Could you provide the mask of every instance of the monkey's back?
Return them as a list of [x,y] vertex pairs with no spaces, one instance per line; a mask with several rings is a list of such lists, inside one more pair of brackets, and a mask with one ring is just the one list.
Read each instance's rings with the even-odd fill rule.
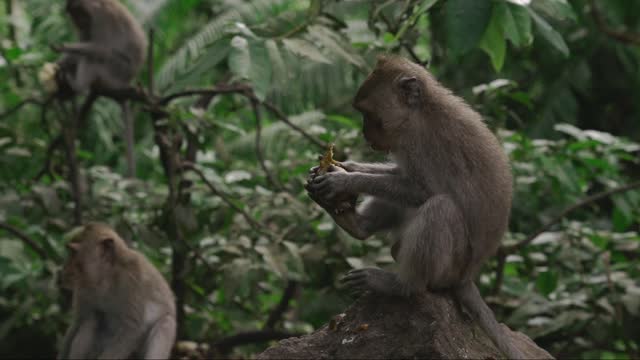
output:
[[464,226],[470,251],[469,268],[465,273],[468,280],[476,275],[484,261],[495,253],[508,226],[512,197],[512,177],[508,159],[497,138],[485,124],[480,115],[472,109],[460,98],[454,95],[431,78],[427,80],[435,87],[431,89],[431,96],[437,97],[438,108],[433,109],[420,132],[423,160],[426,164],[425,173],[421,175],[432,194],[448,194],[455,202],[462,212],[464,219]]
[[[146,56],[147,40],[143,28],[126,7],[117,0],[90,0],[86,6],[90,7],[89,13],[91,14],[92,25],[90,31],[92,40],[96,40],[112,51],[114,51],[127,62],[120,70],[126,72],[123,77],[129,79],[133,78],[145,61]],[[84,30],[79,29],[80,33]]]
[[143,299],[152,303],[158,304],[166,308],[170,313],[175,314],[175,310],[174,297],[171,289],[168,283],[164,277],[160,272],[144,255],[137,251],[132,249],[131,251],[136,255],[139,266],[137,277],[134,281],[138,281],[141,282],[140,290],[142,290],[138,296]]
[[464,168],[457,177],[453,177],[448,189],[463,211],[468,238],[471,249],[471,258],[468,276],[473,277],[477,274],[485,260],[495,253],[507,229],[512,199],[512,179],[511,170],[508,159],[498,139],[485,124],[480,115],[466,105],[458,108],[459,113],[455,120],[459,122],[460,130],[456,146],[459,152],[457,160],[461,163]]

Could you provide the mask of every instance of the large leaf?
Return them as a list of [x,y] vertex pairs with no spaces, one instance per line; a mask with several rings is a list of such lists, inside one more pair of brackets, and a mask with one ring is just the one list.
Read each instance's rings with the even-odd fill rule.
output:
[[251,59],[249,49],[249,45],[248,40],[241,36],[235,36],[231,41],[232,50],[229,55],[228,62],[229,67],[234,74],[240,78],[247,79],[249,78],[249,73],[251,66]]
[[335,54],[350,63],[356,66],[364,66],[364,61],[355,53],[350,51],[350,45],[346,43],[346,41],[333,31],[325,26],[315,25],[309,27],[309,31],[308,32],[309,36],[321,44],[330,52]]
[[267,50],[262,42],[254,40],[249,41],[243,37],[239,36],[235,36],[231,41],[232,49],[228,61],[229,67],[236,76],[250,81],[257,97],[262,100],[266,97],[268,91],[271,85],[271,67]]
[[536,0],[531,2],[531,6],[538,11],[542,12],[547,16],[557,20],[563,20],[568,19],[575,20],[576,18],[575,12],[567,0]]
[[497,11],[495,9],[493,15],[485,33],[480,43],[480,47],[490,56],[494,69],[498,72],[500,71],[504,63],[506,48],[506,43],[498,15]]
[[496,6],[494,16],[497,14],[498,20],[502,27],[505,35],[514,45],[518,47],[530,45],[532,43],[533,39],[531,28],[531,19],[527,11],[524,7],[509,3],[500,2]]
[[445,3],[445,24],[446,36],[448,48],[452,51],[454,55],[460,55],[465,53],[474,48],[478,43],[482,37],[490,21],[492,12],[492,2],[489,0],[450,0]]
[[564,40],[560,34],[552,28],[552,26],[532,9],[528,8],[527,9],[536,24],[537,28],[542,36],[558,50],[566,57],[570,56],[569,55],[569,50]]
[[332,62],[320,52],[317,48],[307,41],[303,39],[293,38],[289,39],[282,39],[283,43],[288,50],[297,55],[302,56],[314,61],[328,64]]

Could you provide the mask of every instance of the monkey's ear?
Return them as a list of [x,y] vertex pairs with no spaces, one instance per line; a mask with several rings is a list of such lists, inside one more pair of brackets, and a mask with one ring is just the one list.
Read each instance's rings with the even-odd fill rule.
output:
[[66,244],[66,248],[72,253],[76,253],[79,250],[80,244],[72,242]]
[[115,258],[115,242],[113,238],[104,238],[99,241],[100,247],[103,257],[109,261],[113,261]]
[[419,80],[414,76],[402,76],[398,81],[399,87],[401,91],[403,97],[408,105],[411,107],[418,105],[420,103],[422,95],[422,91]]

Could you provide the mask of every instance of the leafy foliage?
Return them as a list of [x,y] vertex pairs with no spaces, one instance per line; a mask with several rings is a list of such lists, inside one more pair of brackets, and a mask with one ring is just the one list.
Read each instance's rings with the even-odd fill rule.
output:
[[[484,291],[500,290],[489,298],[500,319],[527,334],[557,357],[608,358],[637,358],[640,287],[638,268],[640,191],[632,189],[577,207],[556,222],[554,217],[585,198],[637,181],[640,170],[639,79],[640,8],[632,1],[542,0],[435,0],[421,1],[165,0],[128,3],[154,36],[152,64],[139,79],[146,85],[151,77],[158,96],[239,83],[251,86],[255,100],[240,92],[215,96],[203,107],[203,97],[179,97],[170,104],[162,125],[184,138],[176,153],[188,154],[188,143],[197,145],[196,170],[183,173],[188,201],[166,212],[170,188],[157,139],[157,127],[144,107],[136,107],[136,152],[139,166],[138,179],[126,179],[118,108],[111,99],[101,99],[93,106],[87,128],[80,133],[77,147],[85,203],[84,218],[109,222],[154,262],[169,279],[178,279],[187,290],[180,294],[186,314],[180,339],[212,344],[235,333],[263,328],[290,283],[298,289],[275,326],[291,334],[314,330],[352,301],[336,284],[338,276],[351,268],[368,265],[393,266],[388,246],[383,235],[359,243],[336,228],[331,219],[309,201],[302,186],[322,149],[317,143],[336,142],[339,158],[379,160],[362,142],[358,117],[348,104],[379,52],[395,52],[424,64],[445,84],[468,100],[498,133],[511,160],[515,178],[515,197],[507,246],[523,241],[553,220],[551,226],[506,258],[503,268],[498,261],[488,264],[479,281]],[[73,192],[68,181],[69,166],[62,151],[51,151],[50,144],[64,128],[65,108],[47,99],[36,75],[44,63],[56,60],[49,46],[73,39],[62,2],[5,0],[0,16],[0,287],[0,355],[51,356],[68,321],[68,294],[60,293],[55,276],[64,253],[62,244],[73,227]],[[233,350],[237,356],[251,356],[267,344],[251,344]],[[174,220],[180,239],[166,229]],[[295,131],[280,115],[305,132]],[[177,261],[184,267],[176,274]],[[251,108],[257,100],[259,113]]]

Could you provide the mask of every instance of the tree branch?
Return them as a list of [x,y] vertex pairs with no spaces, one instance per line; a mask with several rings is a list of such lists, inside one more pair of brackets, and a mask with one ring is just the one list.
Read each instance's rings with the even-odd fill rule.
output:
[[0,229],[3,229],[8,232],[12,234],[21,240],[27,245],[39,256],[44,260],[49,259],[48,253],[34,240],[24,233],[18,229],[6,223],[0,222]]
[[251,106],[254,113],[256,124],[255,148],[256,154],[258,161],[266,176],[267,180],[269,184],[277,189],[281,189],[282,188],[279,183],[269,170],[266,165],[261,146],[261,135],[262,121],[259,107],[257,101],[253,99],[250,99]]
[[607,25],[603,15],[599,10],[595,3],[595,0],[590,0],[591,12],[593,18],[595,22],[598,29],[610,37],[620,42],[627,44],[636,45],[640,45],[640,34],[628,31],[621,31],[615,30],[611,28]]
[[243,332],[223,338],[213,344],[212,349],[215,349],[223,355],[228,354],[234,347],[247,344],[276,340],[280,340],[293,337],[304,335],[299,333],[290,333],[282,331],[272,330],[262,330]]
[[28,104],[32,104],[41,106],[48,102],[48,98],[44,103],[39,100],[33,98],[29,98],[29,99],[24,100],[19,103],[15,105],[11,108],[3,113],[0,113],[0,119],[7,117],[15,112],[19,110],[24,106]]
[[289,306],[290,301],[296,293],[298,286],[298,282],[293,280],[289,280],[281,298],[279,302],[275,308],[271,312],[265,324],[263,329],[273,329],[277,323],[281,320],[282,316]]
[[578,209],[597,201],[610,196],[635,189],[640,188],[640,180],[626,185],[622,186],[589,196],[570,206],[564,210],[550,221],[541,227],[525,239],[513,245],[502,247],[502,251],[506,254],[511,254],[516,252],[526,246],[538,236],[560,221],[570,213]]
[[197,174],[214,195],[219,197],[230,207],[237,212],[241,214],[252,227],[259,232],[272,238],[276,238],[276,236],[267,230],[265,226],[261,224],[243,209],[237,205],[227,196],[218,190],[206,177],[203,172],[194,165],[195,164],[186,163],[182,165],[184,169],[190,170]]

